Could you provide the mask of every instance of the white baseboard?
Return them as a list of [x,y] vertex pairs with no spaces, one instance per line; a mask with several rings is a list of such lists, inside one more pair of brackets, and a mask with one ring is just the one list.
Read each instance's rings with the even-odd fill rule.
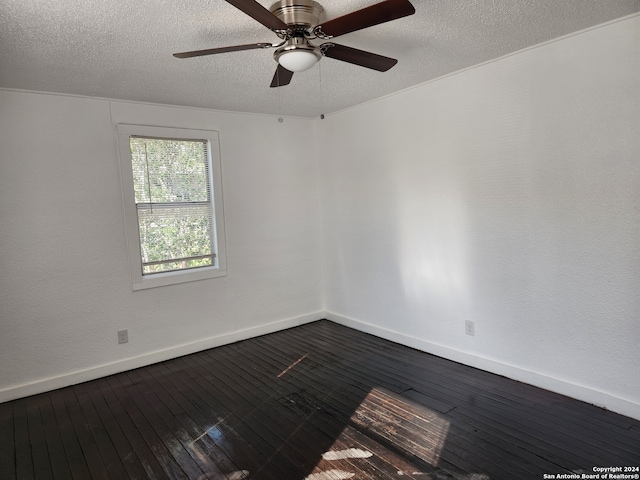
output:
[[590,388],[510,365],[501,362],[434,343],[412,336],[331,312],[325,312],[325,318],[339,324],[429,353],[467,365],[554,392],[601,407],[632,418],[640,420],[640,404],[629,400],[618,397]]
[[57,389],[160,362],[223,345],[293,327],[325,318],[324,313],[321,311],[254,327],[244,329],[165,349],[155,351],[118,361],[64,374],[58,376],[46,378],[0,390],[0,403],[40,393]]
[[445,358],[561,394],[640,420],[640,404],[596,390],[569,382],[441,345],[335,313],[321,311],[246,329],[240,330],[169,348],[155,351],[115,362],[38,380],[0,390],[0,403],[80,383],[156,363],[189,354],[246,339],[279,331],[325,318],[339,324]]

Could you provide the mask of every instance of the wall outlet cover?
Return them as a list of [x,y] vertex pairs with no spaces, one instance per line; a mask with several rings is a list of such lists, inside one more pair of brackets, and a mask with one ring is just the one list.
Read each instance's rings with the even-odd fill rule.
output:
[[128,343],[128,330],[121,330],[117,332],[118,339],[118,343],[121,344]]
[[471,336],[475,336],[475,323],[472,321],[467,320],[466,322],[465,320],[465,332],[466,334]]

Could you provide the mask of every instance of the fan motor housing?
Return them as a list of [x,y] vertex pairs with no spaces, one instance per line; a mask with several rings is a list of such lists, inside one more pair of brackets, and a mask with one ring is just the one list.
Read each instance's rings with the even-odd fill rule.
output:
[[271,6],[268,10],[289,26],[297,26],[307,28],[321,24],[322,17],[324,10],[320,4],[311,0],[280,0]]

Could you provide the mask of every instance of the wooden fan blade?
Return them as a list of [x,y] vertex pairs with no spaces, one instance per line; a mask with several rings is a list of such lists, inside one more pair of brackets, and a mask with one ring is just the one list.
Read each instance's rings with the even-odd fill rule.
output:
[[279,64],[277,68],[270,86],[272,88],[276,87],[285,86],[289,84],[294,73],[286,69]]
[[415,13],[415,9],[411,3],[407,0],[387,0],[382,2],[334,19],[327,22],[317,27],[320,32],[330,38],[334,37],[400,18],[411,15]]
[[226,0],[226,1],[268,28],[272,30],[286,30],[290,27],[285,23],[256,1],[254,0]]
[[177,58],[188,58],[200,56],[224,53],[238,51],[254,49],[258,49],[274,47],[271,43],[257,43],[255,44],[248,44],[225,47],[216,48],[193,51],[178,53],[174,53],[173,56]]
[[393,67],[398,61],[392,58],[357,49],[332,43],[326,43],[320,46],[324,52],[324,56],[379,71],[384,72]]

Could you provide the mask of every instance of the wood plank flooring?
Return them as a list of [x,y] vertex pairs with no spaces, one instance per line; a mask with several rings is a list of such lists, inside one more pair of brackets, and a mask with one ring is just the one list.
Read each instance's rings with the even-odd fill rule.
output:
[[100,479],[331,480],[350,479],[482,480],[541,479],[546,475],[569,474],[581,479],[596,467],[640,467],[640,422],[578,401],[433,356],[323,320],[266,336],[255,338],[52,392],[0,404],[0,479]]

